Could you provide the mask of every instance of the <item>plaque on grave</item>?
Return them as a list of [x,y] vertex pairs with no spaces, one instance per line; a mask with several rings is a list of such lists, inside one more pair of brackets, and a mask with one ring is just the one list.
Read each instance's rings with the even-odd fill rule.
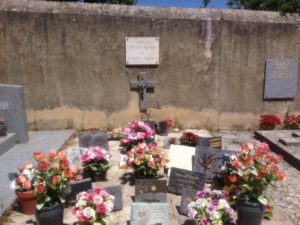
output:
[[167,202],[167,186],[165,178],[160,180],[156,179],[136,179],[135,182],[135,202],[149,202],[147,203],[156,202]]
[[184,215],[187,215],[188,213],[188,204],[189,204],[193,201],[195,196],[197,192],[197,190],[190,189],[184,188],[182,190],[182,195],[180,205],[180,213]]
[[159,37],[126,37],[126,65],[158,65],[159,63]]
[[290,99],[294,99],[296,95],[297,82],[298,70],[298,59],[294,58],[286,58],[282,59],[268,59],[266,63],[265,75],[264,98],[266,100],[273,100],[271,99],[277,100],[281,99],[285,100]]
[[87,131],[79,133],[79,146],[82,147],[88,148],[89,147],[99,146],[107,150],[109,150],[108,143],[108,136],[106,131],[100,130],[95,130],[97,131],[93,131],[87,132]]
[[204,189],[205,181],[205,176],[207,176],[203,173],[191,171],[186,170],[172,167],[171,170],[168,186],[168,192],[169,192],[180,195],[182,194],[182,190],[183,188],[187,188],[197,190],[202,190]]
[[224,154],[231,155],[238,153],[235,151],[231,151],[218,149],[208,148],[197,146],[195,154],[195,156],[193,159],[193,171],[194,171],[207,174],[206,175],[206,180],[211,181],[214,177],[215,175],[221,173],[222,159]]
[[168,207],[167,203],[132,203],[131,208],[131,216],[130,225],[168,225]]
[[79,180],[71,182],[70,183],[70,199],[71,201],[75,201],[76,199],[76,195],[81,192],[86,191],[86,192],[92,189],[92,182],[90,178],[86,178],[86,179]]
[[82,151],[86,148],[78,147],[69,147],[67,150],[67,158],[70,164],[70,166],[71,168],[75,166],[80,167],[78,168],[82,169],[81,157]]
[[174,167],[178,168],[192,171],[192,156],[196,155],[195,154],[195,147],[191,147],[182,145],[173,145],[173,143],[170,147],[169,154],[170,163],[169,161],[169,167]]
[[203,137],[199,137],[198,145],[202,147],[214,148],[218,149],[222,149],[222,137],[208,137],[210,138]]
[[121,185],[115,185],[117,186],[112,186],[104,187],[103,189],[109,193],[109,194],[114,196],[115,197],[114,204],[113,212],[118,211],[123,209],[123,201]]

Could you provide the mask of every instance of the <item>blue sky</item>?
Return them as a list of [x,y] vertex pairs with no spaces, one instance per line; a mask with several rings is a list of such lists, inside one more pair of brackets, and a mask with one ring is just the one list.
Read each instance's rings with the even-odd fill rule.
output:
[[[201,5],[202,1],[203,0],[137,0],[137,5],[150,6],[160,6],[164,7],[171,6],[178,7],[193,8],[197,8]],[[227,0],[211,0],[211,2],[208,7],[211,8],[226,8],[226,4]]]

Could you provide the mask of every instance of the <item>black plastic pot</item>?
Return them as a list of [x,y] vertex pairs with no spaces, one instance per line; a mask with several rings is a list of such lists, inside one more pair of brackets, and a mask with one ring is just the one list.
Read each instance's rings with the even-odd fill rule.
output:
[[37,224],[38,225],[61,225],[63,224],[64,206],[63,204],[57,203],[52,206],[48,207],[45,207],[40,210],[36,210],[36,215],[35,213]]
[[83,177],[86,178],[91,178],[92,182],[108,181],[107,180],[107,172],[103,173],[97,172],[90,170],[84,170],[84,174]]
[[237,221],[237,225],[261,225],[264,216],[265,210],[265,206],[261,204],[256,202],[243,201],[238,203],[237,212],[237,217],[238,215]]
[[156,128],[156,133],[162,136],[167,136],[168,134],[168,125],[166,121],[161,121],[163,122],[159,122],[158,125],[157,130]]
[[6,136],[7,134],[7,128],[5,124],[0,124],[0,138],[2,136]]

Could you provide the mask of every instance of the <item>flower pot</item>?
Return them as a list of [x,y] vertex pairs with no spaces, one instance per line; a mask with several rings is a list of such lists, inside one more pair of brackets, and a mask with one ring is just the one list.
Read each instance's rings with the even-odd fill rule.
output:
[[36,196],[34,192],[32,191],[24,192],[16,191],[17,201],[19,202],[21,209],[23,213],[28,215],[32,215],[35,213],[36,203]]
[[265,210],[265,206],[261,204],[256,202],[242,201],[243,202],[239,202],[237,208],[237,217],[238,215],[237,221],[237,225],[261,225],[264,216]]
[[84,170],[84,178],[89,178],[87,177],[91,178],[92,182],[108,181],[107,180],[107,172],[96,172],[92,170]]
[[161,121],[163,122],[159,122],[158,125],[157,130],[156,128],[156,133],[162,136],[167,136],[168,134],[168,123],[165,121]]
[[6,136],[7,132],[7,128],[5,124],[0,124],[0,138],[2,136]]
[[36,215],[35,213],[37,224],[38,225],[61,225],[63,224],[63,220],[64,208],[63,204],[59,203],[55,203],[55,204],[49,207],[45,207],[40,210],[36,210]]

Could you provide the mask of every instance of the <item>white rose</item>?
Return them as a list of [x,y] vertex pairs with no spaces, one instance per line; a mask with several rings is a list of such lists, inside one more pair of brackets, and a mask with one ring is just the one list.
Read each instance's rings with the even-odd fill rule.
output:
[[212,212],[210,216],[211,221],[212,220],[216,220],[220,219],[220,213],[219,215],[218,210],[217,212],[216,210]]
[[85,200],[79,199],[76,205],[76,207],[82,207],[86,205],[87,201]]
[[95,210],[93,208],[89,207],[88,207],[83,210],[83,214],[86,218],[90,218],[94,216],[95,214]]
[[10,188],[11,190],[15,190],[16,189],[16,185],[14,180],[12,183],[11,181]]

